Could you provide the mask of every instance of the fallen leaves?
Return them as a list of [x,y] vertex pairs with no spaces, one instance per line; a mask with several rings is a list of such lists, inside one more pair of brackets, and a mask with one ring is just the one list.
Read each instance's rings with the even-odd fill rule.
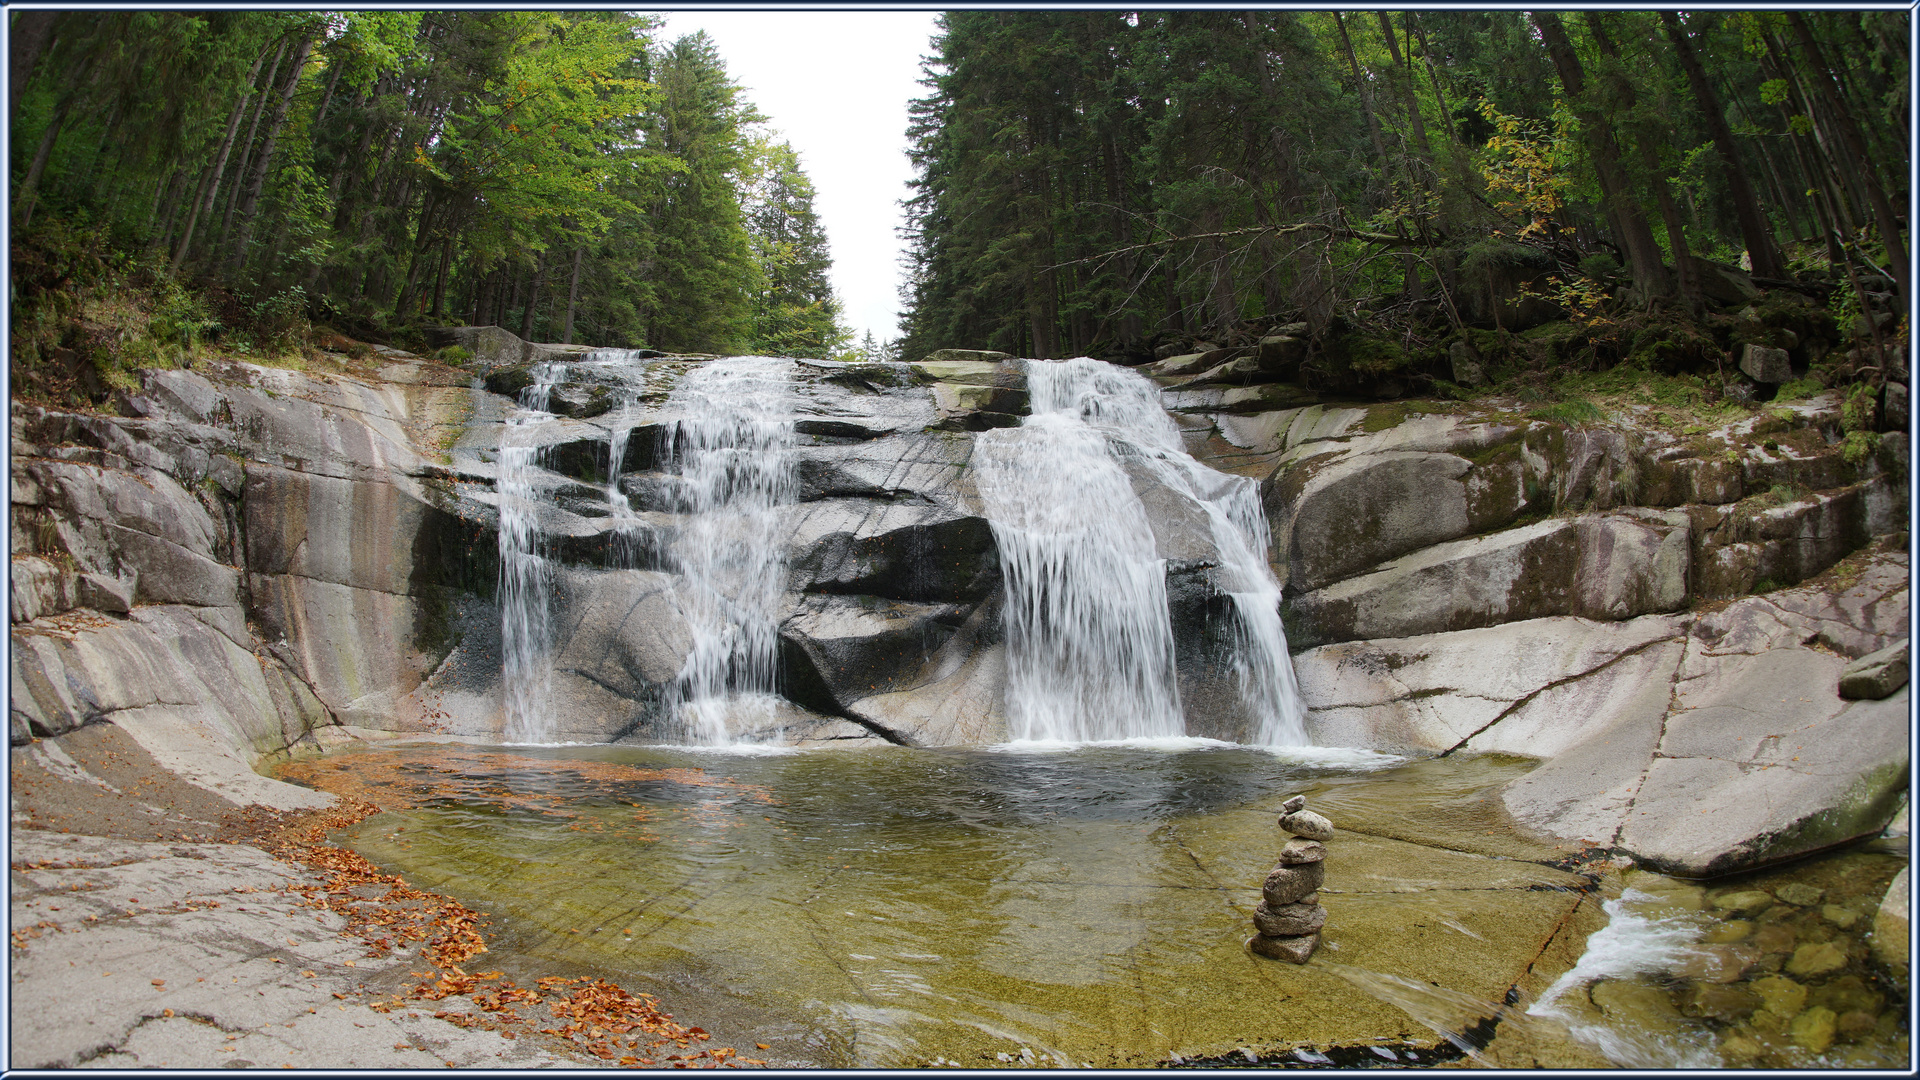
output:
[[[419,942],[418,956],[431,970],[410,972],[416,983],[388,1000],[370,1000],[367,1006],[385,1014],[412,1001],[440,1001],[457,996],[469,997],[479,1012],[442,1009],[432,1016],[463,1028],[486,1028],[511,1039],[517,1034],[508,1027],[535,1023],[524,1012],[543,1006],[561,1025],[536,1029],[598,1059],[627,1066],[655,1064],[640,1051],[689,1050],[712,1037],[704,1029],[677,1024],[650,995],[633,995],[617,985],[597,978],[541,977],[534,988],[518,987],[500,971],[466,972],[461,965],[487,951],[484,916],[453,899],[414,888],[398,875],[388,874],[354,851],[324,843],[329,833],[361,822],[384,808],[363,798],[343,797],[339,806],[287,817],[285,826],[267,836],[266,845],[277,857],[307,866],[320,876],[321,884],[294,886],[306,905],[345,916],[345,931],[360,938],[374,957],[390,955],[400,944]],[[418,787],[417,771],[406,784],[382,787],[362,772],[362,763],[379,754],[355,754],[350,758],[293,763],[307,768],[303,781],[342,794],[341,787],[380,795],[405,807]],[[570,761],[581,772],[617,774],[620,780],[648,779],[747,788],[706,778],[698,769],[651,770]],[[714,1068],[765,1063],[740,1057],[729,1047],[668,1054],[664,1060],[677,1068]],[[444,757],[498,767],[506,755],[450,752]]]

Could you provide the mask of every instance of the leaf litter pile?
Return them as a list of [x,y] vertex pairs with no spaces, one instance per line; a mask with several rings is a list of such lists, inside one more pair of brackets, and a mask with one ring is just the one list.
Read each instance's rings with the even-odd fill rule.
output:
[[[339,912],[375,958],[414,948],[431,971],[413,972],[414,985],[369,1005],[382,1012],[459,995],[470,997],[480,1012],[441,1010],[431,1014],[461,1027],[494,1030],[510,1040],[525,1031],[559,1038],[595,1057],[623,1067],[709,1068],[767,1064],[724,1047],[697,1047],[711,1038],[702,1028],[677,1024],[650,995],[634,994],[600,978],[541,977],[533,987],[518,986],[498,971],[469,972],[464,965],[486,951],[484,915],[450,898],[414,888],[398,875],[385,873],[357,853],[325,842],[328,835],[386,810],[406,809],[451,799],[482,799],[550,815],[575,818],[580,783],[612,793],[619,788],[657,783],[722,789],[729,795],[767,802],[765,789],[713,778],[696,769],[653,769],[590,761],[558,761],[449,747],[426,751],[416,747],[401,751],[376,751],[286,763],[275,771],[279,777],[333,793],[342,799],[334,808],[286,815],[281,826],[262,838],[275,856],[305,865],[324,876],[323,884],[300,887],[308,906]],[[512,785],[506,778],[564,771],[568,785]]]

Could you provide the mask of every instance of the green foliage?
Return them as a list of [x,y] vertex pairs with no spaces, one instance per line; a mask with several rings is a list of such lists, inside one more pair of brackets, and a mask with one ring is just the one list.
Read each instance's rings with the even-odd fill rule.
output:
[[1789,381],[1780,385],[1776,391],[1775,400],[1784,401],[1794,401],[1809,398],[1823,391],[1825,387],[1818,379],[1810,376]]
[[452,366],[462,366],[473,358],[473,354],[471,350],[463,346],[455,345],[445,347],[432,354],[433,359]]
[[1605,413],[1591,401],[1583,397],[1571,397],[1528,412],[1529,418],[1573,424],[1593,423],[1604,419]]

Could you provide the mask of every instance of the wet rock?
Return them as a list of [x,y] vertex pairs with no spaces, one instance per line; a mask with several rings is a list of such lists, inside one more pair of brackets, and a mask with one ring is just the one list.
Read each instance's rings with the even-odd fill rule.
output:
[[1290,866],[1318,863],[1325,859],[1326,847],[1318,841],[1301,838],[1295,838],[1286,842],[1279,856],[1281,865]]
[[1837,1016],[1832,1010],[1815,1005],[1794,1017],[1788,1029],[1789,1036],[1794,1044],[1813,1053],[1823,1053],[1833,1044],[1837,1031]]
[[874,596],[829,595],[804,597],[797,611],[780,625],[785,679],[781,682],[787,697],[812,708],[839,713],[860,699],[899,689],[944,645],[971,611],[971,607],[952,604],[919,604]]
[[1903,867],[1891,884],[1875,916],[1871,940],[1874,956],[1895,978],[1901,985],[1905,985],[1908,975],[1908,955],[1910,940],[1910,905],[1908,868]]
[[1480,358],[1471,344],[1463,340],[1456,341],[1449,346],[1449,358],[1454,382],[1462,385],[1475,387],[1487,385],[1488,379]]
[[1682,994],[1682,1010],[1687,1016],[1710,1018],[1726,1023],[1738,1023],[1744,1021],[1761,1006],[1761,997],[1748,987],[1702,983],[1696,983]]
[[1860,913],[1854,909],[1834,904],[1827,904],[1822,906],[1821,911],[1822,917],[1841,930],[1851,929],[1861,917]]
[[1261,935],[1271,937],[1296,937],[1318,932],[1325,924],[1327,913],[1324,907],[1304,901],[1276,907],[1263,902],[1257,906],[1253,918],[1254,924]]
[[1773,896],[1765,892],[1756,890],[1743,890],[1723,894],[1713,899],[1712,904],[1715,909],[1740,914],[1753,914],[1763,911],[1773,903]]
[[1761,927],[1751,938],[1753,944],[1767,954],[1782,954],[1790,952],[1797,943],[1797,935],[1791,926],[1776,923]]
[[1773,895],[1779,901],[1799,907],[1811,907],[1820,903],[1825,894],[1824,890],[1801,882],[1790,882],[1776,888]]
[[1279,821],[1280,827],[1295,836],[1314,841],[1325,841],[1333,838],[1334,830],[1332,823],[1321,815],[1302,809],[1296,809],[1282,815]]
[[1691,949],[1671,970],[1675,977],[1717,984],[1732,983],[1763,957],[1762,949],[1747,943],[1697,945]]
[[1745,920],[1734,919],[1722,922],[1708,929],[1703,935],[1701,940],[1708,943],[1731,943],[1745,940],[1753,933],[1754,927],[1752,923]]
[[1300,902],[1309,894],[1317,891],[1324,882],[1324,862],[1311,862],[1295,865],[1280,865],[1273,869],[1263,882],[1262,891],[1263,898],[1267,904],[1274,908]]
[[1872,1033],[1876,1028],[1878,1019],[1875,1014],[1863,1011],[1853,1011],[1840,1014],[1836,1023],[1837,1034],[1842,1039],[1849,1041],[1858,1040]]
[[1878,699],[1888,697],[1906,684],[1909,676],[1910,656],[1909,643],[1904,640],[1896,644],[1854,660],[1841,671],[1838,687],[1840,696],[1849,699]]
[[1802,977],[1817,976],[1839,970],[1845,967],[1848,961],[1845,950],[1834,942],[1807,943],[1796,948],[1785,968],[1790,974]]
[[1305,964],[1318,946],[1320,939],[1318,933],[1295,937],[1273,937],[1258,935],[1249,938],[1245,945],[1257,955],[1271,959],[1288,961],[1297,964]]
[[1761,998],[1761,1008],[1778,1015],[1789,1017],[1796,1015],[1805,1007],[1808,995],[1807,987],[1792,979],[1779,975],[1768,975],[1751,981],[1750,988]]
[[1670,1031],[1679,1027],[1682,1019],[1670,996],[1663,990],[1632,979],[1602,979],[1589,987],[1589,998],[1609,1018],[1625,1026],[1651,1032]]
[[506,397],[517,400],[523,391],[533,385],[534,379],[532,371],[525,367],[495,368],[487,373],[483,383],[488,391]]

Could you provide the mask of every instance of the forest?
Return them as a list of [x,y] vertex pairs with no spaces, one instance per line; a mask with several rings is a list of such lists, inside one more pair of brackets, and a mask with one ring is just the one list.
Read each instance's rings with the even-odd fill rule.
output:
[[[1627,360],[1667,371],[1713,369],[1746,340],[1784,346],[1782,330],[1845,345],[1852,322],[1869,311],[1868,356],[1841,347],[1814,374],[1832,381],[1878,380],[1881,349],[1903,352],[1908,288],[1908,16],[1905,11],[1445,12],[948,12],[926,67],[929,94],[914,104],[910,274],[903,354],[954,344],[1041,356],[1088,354],[1133,365],[1198,345],[1246,345],[1273,325],[1306,322],[1315,347],[1299,378],[1346,390],[1392,385],[1429,390],[1450,381],[1449,341],[1524,359],[1511,334],[1552,318],[1554,347],[1530,352],[1549,366],[1607,367]],[[1773,289],[1814,301],[1813,310],[1745,327],[1725,307],[1745,304],[1752,291]]]
[[[1245,346],[1276,326],[1305,323],[1311,348],[1298,380],[1331,392],[1457,391],[1450,350],[1465,341],[1490,369],[1616,366],[1721,372],[1744,343],[1792,346],[1807,379],[1879,388],[1906,368],[1909,59],[1906,11],[1631,12],[975,11],[946,13],[923,61],[927,94],[912,103],[900,338],[855,345],[841,323],[810,179],[741,93],[705,36],[658,41],[656,19],[614,12],[121,11],[13,13],[10,74],[15,380],[51,379],[86,359],[107,370],[186,355],[206,341],[263,354],[306,346],[317,332],[408,343],[433,324],[497,324],[530,339],[671,350],[911,359],[944,346],[1143,363],[1195,345]],[[1732,312],[1757,297],[1764,311],[1743,321]],[[1517,339],[1550,321],[1550,342]]]
[[[656,18],[613,12],[121,11],[12,14],[10,101],[16,370],[56,351],[129,349],[159,363],[215,339],[260,353],[304,345],[316,326],[374,341],[405,340],[422,324],[495,323],[532,340],[699,351],[821,355],[840,349],[846,335],[827,279],[827,242],[813,211],[814,189],[791,147],[771,136],[704,34],[659,42]],[[83,291],[142,291],[141,311],[72,318]]]

